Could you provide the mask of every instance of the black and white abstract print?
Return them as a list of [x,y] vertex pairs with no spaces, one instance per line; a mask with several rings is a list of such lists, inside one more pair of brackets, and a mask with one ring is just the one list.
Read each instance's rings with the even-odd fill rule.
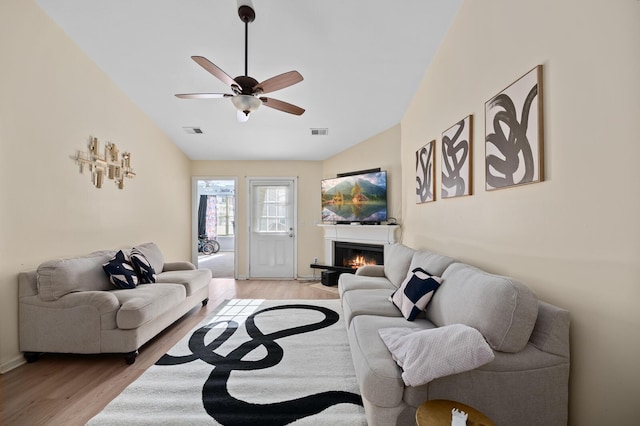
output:
[[485,104],[485,141],[486,189],[490,190],[528,183],[538,182],[542,180],[542,66],[539,65],[504,90]]
[[444,132],[442,136],[442,159],[441,182],[441,194],[442,198],[447,198],[467,195],[471,195],[471,163],[470,159],[471,151],[471,135],[472,117],[471,115],[458,122],[449,129]]
[[416,152],[416,203],[425,203],[435,200],[434,193],[434,155],[435,139],[425,145]]

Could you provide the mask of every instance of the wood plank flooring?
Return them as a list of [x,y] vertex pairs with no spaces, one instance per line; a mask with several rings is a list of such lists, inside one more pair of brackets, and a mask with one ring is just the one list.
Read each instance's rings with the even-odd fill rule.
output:
[[225,300],[235,298],[286,299],[338,299],[337,295],[325,290],[314,288],[306,283],[295,281],[238,281],[231,279],[212,279],[209,304],[204,308],[196,308],[141,348],[140,353],[133,365],[127,365],[121,355],[77,355],[45,354],[35,363],[23,365],[0,376],[0,425],[82,425],[99,412],[116,396],[173,346],[191,329]]

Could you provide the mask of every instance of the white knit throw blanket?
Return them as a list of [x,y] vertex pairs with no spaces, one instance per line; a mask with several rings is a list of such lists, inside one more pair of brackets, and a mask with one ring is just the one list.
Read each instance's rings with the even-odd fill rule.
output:
[[403,370],[402,377],[405,384],[409,386],[419,386],[427,383],[436,378],[472,370],[493,360],[495,355],[480,332],[473,328],[462,324],[455,324],[426,330],[403,327],[384,328],[379,330],[380,336],[389,349],[394,359]]

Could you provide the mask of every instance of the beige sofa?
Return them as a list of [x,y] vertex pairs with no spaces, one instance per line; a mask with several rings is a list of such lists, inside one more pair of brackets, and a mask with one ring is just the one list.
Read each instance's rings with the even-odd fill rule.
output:
[[[414,425],[416,408],[426,400],[447,399],[464,403],[482,411],[498,425],[566,425],[568,417],[568,384],[570,365],[569,330],[569,312],[539,300],[533,292],[523,284],[511,278],[494,275],[446,256],[397,244],[385,247],[384,266],[368,266],[360,268],[356,274],[342,274],[339,279],[339,287],[353,361],[369,425]],[[398,327],[425,330],[462,323],[479,331],[493,353],[493,360],[474,369],[436,378],[418,386],[407,386],[402,378],[403,371],[394,360],[378,330]],[[401,284],[409,272],[419,267],[443,279],[423,314],[413,321],[407,321],[388,298]]]
[[164,262],[164,258],[158,247],[152,242],[135,247],[143,252],[157,274],[155,283],[141,284],[132,289],[118,289],[110,281],[102,266],[116,254],[115,250],[98,251],[81,257],[53,260],[43,263],[34,271],[19,273],[19,327],[20,349],[29,363],[35,361],[41,353],[73,353],[78,354],[123,353],[128,364],[133,363],[140,347],[190,310],[200,304],[207,305],[211,273],[210,269],[197,269],[189,262]]

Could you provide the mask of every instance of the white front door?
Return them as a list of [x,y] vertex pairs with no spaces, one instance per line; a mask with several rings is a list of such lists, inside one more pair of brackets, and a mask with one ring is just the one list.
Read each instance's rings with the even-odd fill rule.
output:
[[295,179],[289,178],[271,178],[267,179],[249,178],[248,182],[250,202],[249,220],[249,278],[272,278],[291,279],[295,278],[295,192]]

